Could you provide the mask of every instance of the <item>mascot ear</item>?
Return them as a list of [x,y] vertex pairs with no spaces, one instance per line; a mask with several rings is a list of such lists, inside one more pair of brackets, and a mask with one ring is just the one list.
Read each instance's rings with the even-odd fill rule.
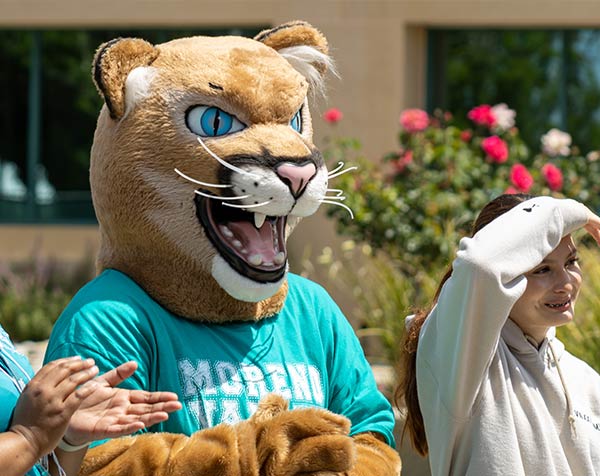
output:
[[323,77],[327,69],[337,76],[332,59],[328,54],[328,44],[324,35],[310,24],[302,21],[293,21],[278,26],[271,29],[263,31],[253,38],[276,50],[298,71],[308,79],[312,92],[324,93],[324,84]]
[[156,59],[159,53],[158,49],[144,40],[132,38],[119,38],[102,44],[98,49],[94,58],[92,70],[94,82],[108,109],[112,119],[121,119],[126,112],[127,107],[125,93],[125,86],[129,73],[136,68],[148,66]]

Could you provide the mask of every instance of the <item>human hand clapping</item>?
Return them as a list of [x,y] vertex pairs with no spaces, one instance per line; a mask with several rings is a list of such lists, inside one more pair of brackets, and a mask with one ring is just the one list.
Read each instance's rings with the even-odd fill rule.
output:
[[89,394],[82,402],[78,409],[73,415],[63,438],[70,444],[76,446],[95,440],[118,437],[129,434],[168,419],[168,414],[181,409],[181,404],[177,399],[177,394],[169,392],[150,392],[139,390],[128,390],[115,387],[133,374],[137,368],[137,363],[130,361],[98,377],[83,386]]
[[94,364],[93,359],[83,360],[79,357],[71,357],[56,360],[44,366],[40,370],[28,383],[18,399],[13,416],[10,431],[21,435],[27,442],[34,460],[51,452],[56,446],[62,437],[73,414],[79,407],[84,399],[89,396],[94,389],[82,385],[89,381],[98,373],[98,369]]

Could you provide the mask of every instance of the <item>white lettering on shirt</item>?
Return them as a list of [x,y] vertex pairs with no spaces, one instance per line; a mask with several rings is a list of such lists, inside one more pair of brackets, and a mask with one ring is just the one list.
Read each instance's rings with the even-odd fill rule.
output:
[[260,367],[252,364],[241,364],[223,361],[193,360],[185,358],[178,361],[178,368],[184,405],[198,423],[200,428],[212,427],[220,423],[234,423],[247,418],[255,412],[260,399],[270,393],[276,393],[290,401],[290,407],[312,406],[323,407],[325,399],[324,385],[321,373],[315,366],[303,363],[267,363]]

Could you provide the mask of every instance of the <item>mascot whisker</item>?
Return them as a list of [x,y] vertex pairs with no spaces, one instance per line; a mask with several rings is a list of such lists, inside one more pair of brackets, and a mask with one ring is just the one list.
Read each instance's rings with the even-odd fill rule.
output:
[[208,187],[219,188],[230,188],[233,186],[229,184],[213,184],[199,181],[190,177],[182,172],[176,168],[174,170],[178,175],[187,180],[193,183],[204,186]]
[[[261,178],[257,175],[255,175],[240,168],[234,166],[219,157],[207,147],[203,140],[199,137],[196,138],[201,145],[209,154],[212,157],[225,167],[235,172],[250,176],[256,178]],[[218,131],[218,125],[217,128]]]
[[344,204],[335,201],[333,200],[339,199],[344,201],[345,197],[326,197],[330,199],[321,199],[319,203],[323,203],[338,206],[343,208],[349,212],[351,219],[353,219],[354,215],[351,208]]
[[340,170],[345,166],[345,162],[338,162],[338,166],[335,169],[328,173],[328,177],[329,179],[334,178],[351,171],[353,170],[357,170],[359,168],[356,166],[352,166],[344,170]]
[[231,197],[226,197],[208,194],[199,190],[195,190],[195,193],[209,199],[212,199],[217,200],[223,202],[223,201],[232,200],[239,200],[251,197],[251,195],[246,195]]
[[287,238],[300,220],[313,214],[322,202],[342,206],[339,191],[328,188],[328,180],[343,172],[330,173],[313,141],[308,98],[323,89],[325,75],[332,65],[325,36],[309,24],[297,20],[262,32],[256,38],[192,36],[157,45],[135,38],[120,38],[101,45],[94,58],[93,77],[103,102],[91,152],[90,183],[102,241],[97,260],[98,276],[79,291],[55,324],[46,355],[48,360],[73,355],[93,358],[102,372],[130,359],[138,362],[138,372],[124,383],[128,388],[177,392],[184,407],[166,420],[133,436],[106,441],[88,451],[79,476],[290,476],[294,475],[397,476],[400,472],[400,459],[393,447],[394,416],[390,405],[377,388],[373,375],[351,326],[323,288],[288,271]]

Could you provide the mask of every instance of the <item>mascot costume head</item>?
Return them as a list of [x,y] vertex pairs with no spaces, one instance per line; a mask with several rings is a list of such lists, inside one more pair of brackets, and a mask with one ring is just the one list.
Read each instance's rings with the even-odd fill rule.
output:
[[313,143],[308,97],[323,90],[324,75],[331,67],[326,38],[305,22],[291,22],[260,33],[255,39],[236,37],[192,37],[155,45],[140,39],[117,39],[100,46],[93,63],[93,78],[104,101],[93,143],[90,175],[94,204],[100,227],[99,277],[83,288],[59,319],[49,345],[48,359],[76,353],[94,357],[102,371],[123,360],[136,359],[140,367],[130,387],[178,392],[185,408],[154,432],[111,440],[89,451],[81,474],[130,476],[165,475],[279,476],[296,474],[397,475],[400,469],[398,454],[391,449],[393,418],[389,405],[377,390],[373,377],[349,325],[321,287],[288,273],[286,240],[299,220],[314,213],[326,196],[329,176],[322,157]]
[[286,238],[299,219],[315,212],[327,191],[327,172],[322,157],[312,142],[311,119],[307,102],[308,90],[320,89],[329,63],[326,40],[316,29],[297,22],[262,33],[254,40],[238,37],[180,39],[156,47],[136,38],[108,43],[97,54],[93,75],[107,106],[101,112],[92,152],[91,182],[102,238],[99,267],[120,269],[141,284],[158,301],[177,314],[194,319],[222,321],[224,316],[255,320],[279,312],[285,299],[287,263]]

